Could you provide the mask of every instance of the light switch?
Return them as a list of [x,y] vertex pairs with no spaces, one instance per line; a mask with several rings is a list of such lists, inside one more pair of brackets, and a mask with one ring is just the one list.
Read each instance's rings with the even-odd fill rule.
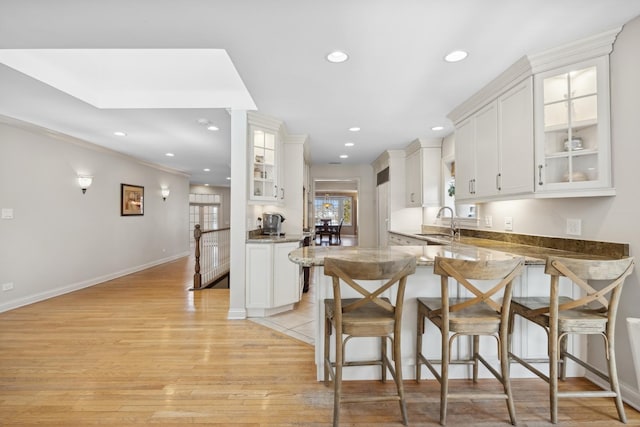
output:
[[1,219],[13,219],[14,217],[14,209],[12,208],[2,208],[1,213]]
[[511,217],[505,217],[504,220],[504,225],[505,231],[512,231],[513,229],[513,218]]

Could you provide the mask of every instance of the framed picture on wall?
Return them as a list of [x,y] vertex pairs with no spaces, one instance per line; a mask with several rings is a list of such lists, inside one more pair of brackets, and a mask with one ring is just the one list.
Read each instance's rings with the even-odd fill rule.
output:
[[144,214],[144,187],[126,184],[121,184],[121,216],[140,216]]

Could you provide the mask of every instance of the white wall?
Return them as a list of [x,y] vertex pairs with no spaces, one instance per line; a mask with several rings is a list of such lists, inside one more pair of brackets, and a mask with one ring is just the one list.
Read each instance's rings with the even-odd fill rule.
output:
[[[640,18],[636,18],[624,26],[616,41],[610,58],[611,76],[611,97],[613,178],[617,193],[615,197],[534,200],[488,203],[480,205],[480,216],[489,215],[493,217],[494,230],[502,231],[505,216],[512,216],[514,233],[568,237],[565,232],[566,218],[582,218],[582,239],[614,242],[629,243],[631,255],[637,255],[637,250],[640,246],[640,232],[636,223],[640,206],[640,144],[640,56],[637,51],[640,44]],[[638,392],[625,319],[627,317],[640,317],[640,269],[636,268],[635,272],[626,282],[617,324],[616,345],[619,377],[626,389],[627,395]],[[589,360],[604,369],[604,362],[601,339],[592,339],[589,344]],[[640,406],[640,394],[634,394],[635,403]]]
[[375,221],[376,215],[375,192],[375,177],[372,165],[338,165],[324,164],[322,165],[312,165],[310,171],[312,181],[318,180],[343,179],[357,180],[359,182],[358,197],[358,244],[362,247],[376,247],[376,225]]
[[[188,199],[189,185],[187,176],[151,167],[124,156],[72,138],[59,135],[9,119],[0,118],[0,207],[14,209],[14,219],[0,220],[0,283],[12,282],[15,289],[0,293],[0,312],[98,283],[188,254]],[[145,186],[144,216],[120,217],[120,183]],[[78,173],[94,175],[93,184],[83,196],[77,182]],[[172,192],[164,203],[160,191],[166,185]]]

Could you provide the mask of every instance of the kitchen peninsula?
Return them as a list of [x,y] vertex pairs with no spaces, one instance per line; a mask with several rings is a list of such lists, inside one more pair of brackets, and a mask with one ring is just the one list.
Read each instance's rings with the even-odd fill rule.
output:
[[[540,296],[548,292],[549,280],[544,273],[545,256],[552,254],[568,256],[585,257],[585,253],[466,237],[460,241],[443,238],[437,239],[422,239],[425,245],[395,246],[384,248],[337,247],[305,247],[294,250],[288,255],[291,261],[302,266],[313,267],[313,283],[318,286],[316,290],[316,309],[315,358],[318,380],[323,380],[324,298],[332,298],[331,279],[323,274],[324,258],[328,256],[352,260],[376,258],[384,259],[390,257],[409,254],[416,257],[418,267],[415,274],[409,276],[405,293],[402,333],[403,377],[409,379],[415,376],[416,297],[436,297],[440,295],[440,277],[433,274],[433,261],[436,256],[471,260],[504,259],[525,257],[526,271],[514,281],[514,296]],[[527,358],[544,358],[546,353],[546,336],[543,330],[529,325],[516,318],[512,347]],[[359,338],[350,352],[356,358],[374,357],[379,351],[379,340]],[[439,332],[429,323],[426,330],[424,351],[429,358],[440,358]],[[344,371],[345,379],[377,379],[380,371],[371,367],[354,367]],[[465,338],[458,341],[452,352],[452,357],[469,355],[470,341]],[[455,365],[450,367],[450,378],[468,378],[470,373],[467,366]],[[498,361],[494,345],[488,345],[492,337],[481,337],[481,346],[489,350],[494,349],[494,354],[488,354],[488,360],[497,367]],[[579,337],[569,337],[569,350],[579,354],[584,350]],[[511,375],[515,378],[532,376],[519,365],[513,365]],[[563,282],[560,287],[562,294],[576,298],[570,282]],[[450,296],[465,296],[457,283],[450,283]],[[571,365],[566,374],[570,376],[583,376],[582,369]],[[432,378],[430,373],[423,369],[423,378]],[[538,368],[544,371],[548,368],[542,363]],[[479,376],[489,377],[489,373],[485,371]],[[501,250],[491,249],[492,244]]]

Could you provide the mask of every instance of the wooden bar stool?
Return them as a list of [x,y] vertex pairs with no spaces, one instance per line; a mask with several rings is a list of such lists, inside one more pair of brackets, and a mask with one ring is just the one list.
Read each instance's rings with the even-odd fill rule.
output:
[[[418,298],[416,361],[416,380],[420,381],[422,364],[426,365],[441,385],[440,408],[440,424],[446,425],[447,403],[449,398],[462,399],[506,399],[511,423],[516,424],[515,408],[509,380],[508,333],[509,305],[511,300],[513,280],[522,272],[525,261],[521,258],[502,260],[474,261],[436,257],[434,263],[434,274],[441,275],[441,298]],[[473,365],[473,382],[477,381],[479,361],[502,383],[504,393],[450,393],[448,381],[449,364],[464,364]],[[425,319],[429,320],[441,331],[441,359],[427,359],[422,352],[422,341],[425,330]],[[480,335],[494,336],[497,341],[501,368],[499,372],[479,354]],[[454,340],[461,336],[472,336],[472,353],[469,359],[450,360],[451,347]],[[474,297],[467,298],[449,297],[450,278],[455,280]],[[469,281],[486,280],[499,281],[487,291],[480,291],[478,283],[473,284]],[[433,365],[442,365],[439,373]]]
[[[550,297],[529,297],[513,298],[511,309],[511,331],[514,317],[518,315],[544,328],[548,335],[549,375],[546,375],[531,364],[542,360],[523,359],[510,352],[511,359],[515,360],[549,383],[550,389],[550,403],[551,423],[557,423],[558,397],[614,397],[620,420],[626,424],[626,419],[617,374],[615,354],[615,327],[618,304],[625,278],[631,274],[634,264],[633,258],[626,258],[618,260],[592,260],[549,257],[546,262],[545,272],[550,275]],[[605,347],[605,355],[608,361],[608,376],[567,351],[567,338],[569,334],[596,334],[604,337]],[[567,357],[610,383],[610,390],[563,392],[558,391],[559,364],[561,379],[565,379]],[[565,296],[559,296],[558,290],[560,277],[568,278],[583,291],[584,296],[576,300]],[[587,281],[595,280],[608,282],[595,290]]]
[[[385,261],[355,261],[343,260],[327,257],[324,261],[324,274],[332,277],[333,299],[325,299],[325,320],[324,353],[325,381],[331,378],[334,383],[334,405],[333,426],[338,427],[340,403],[399,401],[403,424],[408,424],[402,379],[401,356],[401,323],[404,294],[407,276],[415,272],[416,264],[415,257],[402,255]],[[391,373],[396,383],[397,395],[387,396],[342,396],[342,373],[343,367],[376,365],[381,367],[382,382],[386,380],[387,368]],[[381,347],[380,358],[375,360],[357,361],[345,361],[345,346],[352,337],[381,337]],[[345,284],[359,294],[357,298],[341,298],[341,284]],[[330,337],[333,328],[335,328],[335,361],[330,361]],[[397,283],[394,305],[384,294]],[[385,281],[381,285],[376,283],[376,290],[368,291],[365,280]],[[387,355],[387,339],[392,343],[392,364]]]

